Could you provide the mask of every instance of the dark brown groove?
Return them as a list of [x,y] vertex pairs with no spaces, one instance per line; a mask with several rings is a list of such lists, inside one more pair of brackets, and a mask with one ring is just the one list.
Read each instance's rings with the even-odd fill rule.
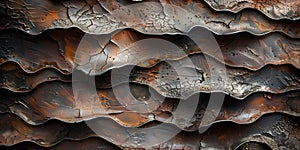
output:
[[[191,148],[205,148],[234,149],[246,142],[261,142],[267,145],[273,149],[280,148],[278,147],[289,149],[298,149],[300,145],[298,133],[300,129],[299,123],[299,119],[286,115],[276,113],[264,116],[257,121],[251,124],[240,125],[228,122],[217,123],[213,125],[205,132],[201,134],[197,132],[181,132],[177,135],[168,141],[162,141],[156,146],[152,146],[151,148],[169,148],[176,145],[180,147],[187,146]],[[143,138],[156,138],[155,133],[149,134],[145,137],[130,133],[131,129],[119,125],[111,119],[99,118],[91,121],[101,121],[106,124],[111,126],[107,127],[115,130],[102,129],[95,131],[102,134],[97,135],[84,123],[67,124],[57,121],[51,121],[41,126],[32,126],[22,123],[22,120],[13,115],[7,114],[5,115],[0,115],[2,120],[9,121],[8,124],[1,128],[1,132],[11,133],[9,134],[3,134],[4,137],[0,137],[6,139],[5,145],[9,146],[17,143],[14,147],[28,143],[26,139],[30,139],[29,141],[45,147],[56,145],[66,139],[79,141],[75,143],[81,144],[80,143],[91,137],[100,137],[120,147],[135,148],[143,148],[144,144],[147,140]],[[130,146],[125,146],[130,141],[137,138],[142,138],[140,141]],[[142,128],[154,127],[158,124],[154,122]],[[11,139],[7,137],[19,137]],[[119,137],[112,136],[117,134]],[[25,124],[21,126],[20,124]]]

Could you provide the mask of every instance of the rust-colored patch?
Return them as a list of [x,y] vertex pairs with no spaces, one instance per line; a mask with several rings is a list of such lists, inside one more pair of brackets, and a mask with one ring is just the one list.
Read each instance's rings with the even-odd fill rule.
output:
[[60,18],[59,13],[60,12],[55,10],[52,10],[48,11],[44,18],[41,18],[43,19],[39,22],[40,26],[51,26],[54,22],[56,20]]
[[68,38],[66,38],[64,39],[66,44],[65,45],[65,59],[66,59],[73,65],[71,66],[75,66],[74,60],[75,56],[75,51],[76,53],[77,46],[76,46],[72,43],[71,42]]
[[122,122],[120,123],[124,125],[125,126],[140,126],[144,124],[149,121],[147,115],[142,115],[135,112],[123,112],[125,113],[115,114],[111,114],[112,117],[116,119],[117,122]]

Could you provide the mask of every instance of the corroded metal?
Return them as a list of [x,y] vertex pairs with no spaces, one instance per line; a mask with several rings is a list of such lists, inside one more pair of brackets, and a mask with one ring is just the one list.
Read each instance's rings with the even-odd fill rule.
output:
[[[2,90],[0,95],[1,103],[1,113],[10,112],[15,113],[21,117],[27,122],[31,124],[40,124],[44,123],[50,119],[58,119],[67,122],[76,122],[86,120],[91,118],[100,117],[100,116],[114,118],[108,114],[118,114],[126,111],[130,117],[130,111],[125,108],[119,103],[117,99],[114,95],[111,89],[102,90],[98,90],[99,101],[96,99],[87,99],[87,97],[91,97],[94,95],[87,95],[90,93],[81,93],[81,98],[77,101],[74,100],[74,97],[71,84],[70,83],[50,82],[39,85],[33,92],[27,93],[21,93],[17,94],[6,90]],[[144,119],[133,120],[137,118],[134,118],[128,122],[124,121],[122,123],[123,125],[132,126],[137,126],[142,123],[148,122],[146,114],[142,114],[132,113],[131,117],[146,118]],[[127,116],[121,115],[116,115],[115,119],[121,118]],[[161,95],[157,94],[157,99],[162,99]],[[136,88],[141,88],[141,86],[136,85]],[[132,123],[133,125],[129,124]]]
[[[241,34],[237,34],[225,36],[216,36],[216,40],[217,40],[220,46],[221,50],[223,54],[225,64],[236,67],[242,67],[247,68],[253,70],[261,69],[264,65],[269,64],[279,65],[286,64],[291,64],[296,67],[300,69],[300,64],[299,57],[300,59],[299,48],[299,40],[288,38],[281,34],[277,33],[273,33],[263,36],[259,36],[259,37],[248,34],[242,33]],[[209,55],[215,58],[219,57],[211,54]]]
[[[240,125],[232,123],[225,122],[213,125],[205,133],[201,134],[197,132],[181,132],[173,138],[166,142],[153,147],[151,148],[159,148],[182,147],[187,146],[192,149],[198,148],[234,149],[239,147],[245,143],[254,142],[259,142],[265,144],[272,149],[298,149],[300,145],[298,133],[299,131],[299,120],[296,118],[280,114],[271,114],[265,116],[251,124]],[[99,137],[84,123],[68,124],[53,120],[42,126],[32,126],[27,124],[20,119],[12,115],[7,114],[5,115],[1,115],[0,119],[8,121],[8,124],[2,127],[0,131],[8,134],[3,134],[2,139],[7,142],[0,144],[9,146],[24,141],[30,141],[42,146],[50,146],[66,139],[76,140],[85,139],[91,137]],[[105,128],[100,137],[122,148],[143,148],[143,144],[145,136],[139,136],[139,134],[131,134],[131,129],[119,125],[110,119],[99,118],[91,121],[101,121],[110,126],[113,130],[106,130]],[[136,143],[132,143],[130,147],[126,146],[128,142],[137,138]],[[118,139],[111,139],[111,135],[118,135]],[[146,136],[154,138],[157,136],[151,134]],[[10,137],[19,137],[17,138],[8,138]],[[85,144],[84,140],[80,141]],[[150,125],[151,126],[156,125],[154,124]],[[51,134],[53,136],[47,136]]]
[[[12,92],[3,91],[0,97],[1,113],[11,112],[19,116],[28,123],[36,125],[44,123],[51,119],[57,119],[66,122],[72,123],[86,120],[98,117],[102,117],[111,118],[123,126],[134,127],[138,127],[155,120],[163,122],[170,123],[177,125],[179,124],[178,120],[174,119],[179,117],[175,112],[179,99],[165,98],[153,91],[149,93],[150,88],[145,86],[134,84],[130,84],[131,91],[124,91],[121,93],[123,97],[116,97],[111,89],[97,89],[99,99],[94,99],[90,100],[85,97],[92,97],[88,95],[81,95],[79,100],[75,101],[73,96],[71,84],[67,83],[52,82],[41,85],[35,90],[28,94],[24,93],[16,94]],[[299,102],[300,96],[299,91],[293,91],[283,94],[259,93],[253,94],[241,101],[228,96],[225,97],[225,102],[219,114],[213,122],[204,122],[206,126],[218,122],[229,121],[241,124],[245,124],[253,122],[263,115],[276,112],[284,113],[295,116],[300,116]],[[202,120],[203,114],[209,101],[210,95],[202,93],[200,97],[197,110],[191,120],[186,120],[185,130],[190,131],[196,130]],[[127,101],[129,106],[131,101],[135,101],[129,96],[129,92],[137,97],[144,97],[143,101],[147,102],[146,105],[151,111],[147,113],[136,112],[129,109],[120,103],[120,101]],[[116,91],[122,91],[125,85],[123,84],[117,87]],[[186,100],[193,100],[193,96]]]
[[4,150],[12,150],[10,149],[19,150],[27,149],[34,150],[60,150],[64,149],[81,150],[120,150],[122,149],[118,147],[111,143],[107,142],[107,141],[100,138],[87,138],[89,139],[84,139],[79,141],[77,140],[65,140],[60,142],[53,146],[49,147],[45,147],[35,144],[31,142],[24,142],[11,146],[0,146],[1,149]]
[[258,141],[256,142],[246,142],[242,144],[238,147],[237,146],[236,150],[271,150],[271,149],[268,145],[261,142],[262,141]]
[[51,147],[46,147],[40,146],[31,142],[24,142],[11,146],[0,146],[1,150],[12,150],[10,149],[18,150],[22,150],[26,149],[31,150],[64,150],[68,149],[77,150],[120,150],[122,149],[118,147],[111,143],[107,142],[107,141],[100,138],[87,138],[89,139],[77,140],[65,140]]
[[[201,47],[197,47],[194,42],[185,35],[166,35],[162,36],[156,35],[146,35],[130,29],[124,29],[112,35],[93,35],[87,34],[85,39],[83,32],[75,28],[69,29],[60,29],[50,30],[36,36],[31,36],[23,32],[12,30],[5,30],[0,33],[1,50],[0,53],[0,64],[7,62],[17,62],[27,73],[33,73],[45,68],[54,68],[65,74],[70,74],[76,65],[94,64],[90,57],[103,58],[103,64],[99,64],[104,73],[109,69],[131,64],[135,62],[137,66],[146,67],[150,67],[164,60],[177,60],[192,54],[203,53],[211,56],[221,62],[234,67],[242,67],[253,70],[257,70],[268,64],[273,64],[277,65],[284,64],[291,64],[300,69],[299,57],[300,41],[295,39],[285,37],[284,35],[277,33],[271,33],[260,37],[254,36],[250,34],[242,33],[224,36],[214,35],[220,46],[223,56],[216,53],[214,49],[208,47],[206,51],[203,52]],[[169,49],[165,50],[155,49],[149,49],[145,50],[141,49],[137,46],[131,46],[136,41],[152,38],[169,41],[174,44],[186,54],[176,52],[176,49]],[[83,49],[87,53],[81,54],[80,58],[75,56],[76,49]],[[203,43],[210,41],[201,41]]]
[[[89,73],[93,68],[93,67],[97,69],[96,73],[101,74],[111,69],[127,65],[134,65],[142,67],[151,67],[162,61],[169,60],[179,60],[189,55],[203,53],[210,56],[227,65],[234,67],[243,67],[252,70],[258,70],[268,64],[280,65],[283,64],[291,64],[299,68],[299,60],[300,56],[298,51],[300,48],[299,40],[288,38],[278,33],[272,33],[261,37],[257,37],[249,34],[242,33],[233,35],[223,36],[215,35],[216,40],[220,46],[221,53],[217,53],[215,47],[211,47],[210,44],[204,44],[211,42],[209,38],[203,38],[198,41],[203,47],[199,47],[190,39],[186,36],[182,35],[146,36],[132,31],[124,30],[113,36],[110,43],[106,44],[104,49],[95,46],[88,50],[95,53],[92,54],[84,54],[86,47],[92,47],[87,44],[83,44],[78,47],[80,57],[75,62],[81,68],[87,68],[91,70],[84,70],[84,72]],[[89,43],[101,43],[101,40],[90,40],[98,37],[94,35],[83,38],[83,41],[93,41]],[[148,38],[149,45],[135,44],[141,40],[144,40]],[[166,40],[174,44],[169,46],[160,40]],[[155,46],[151,46],[150,41],[152,45],[161,44],[160,47]]]
[[[236,149],[240,150],[257,149],[300,149],[300,58],[300,6],[300,0],[269,0],[265,1],[253,0],[205,0],[201,1],[163,0],[152,0],[140,2],[124,0],[43,0],[7,0],[0,3],[0,149],[136,149]],[[208,109],[210,102],[222,102],[219,112],[216,108]],[[198,103],[181,111],[180,106],[194,100]],[[211,34],[212,38],[206,36],[202,39],[200,30]],[[226,94],[224,100],[213,96]],[[200,35],[194,39],[189,35]],[[172,137],[165,139],[170,132]],[[184,116],[187,111],[191,117]],[[160,41],[166,41],[169,45]]]
[[255,0],[205,0],[211,7],[218,11],[225,11],[223,10],[230,11],[236,13],[244,9],[249,8],[255,9],[262,12],[263,13],[269,17],[273,19],[288,19],[295,20],[300,19],[300,8],[299,10],[300,5],[300,1],[296,0],[269,0],[265,1]]
[[[196,25],[205,27],[218,34],[230,34],[245,31],[260,35],[275,31],[279,31],[285,33],[290,36],[299,38],[299,23],[287,20],[277,21],[272,20],[255,11],[249,10],[244,10],[236,14],[228,12],[216,12],[209,7],[204,1],[193,1],[183,2],[179,0],[165,1],[149,3],[134,3],[137,5],[129,5],[128,1],[78,1],[54,1],[47,0],[43,1],[31,0],[26,2],[18,0],[9,0],[7,1],[1,1],[0,6],[3,11],[1,11],[2,20],[0,29],[11,28],[17,28],[32,34],[37,34],[48,29],[59,28],[67,28],[75,26],[86,32],[102,34],[109,33],[121,28],[132,28],[145,33],[179,33],[186,32]],[[119,14],[127,14],[126,17]],[[122,6],[128,6],[122,8]]]
[[0,56],[0,64],[8,62],[14,62],[19,64],[22,69],[26,72],[30,73],[34,73],[40,70],[47,68],[53,68],[65,74],[70,74],[72,71],[72,60],[75,58],[71,58],[75,52],[76,48],[79,43],[83,33],[73,29],[67,30],[54,30],[48,31],[40,35],[34,36],[30,36],[27,34],[20,31],[12,30],[5,30],[1,31],[0,36],[1,47]]
[[[242,99],[251,94],[257,92],[263,92],[280,93],[292,90],[299,89],[300,81],[299,70],[289,65],[276,66],[268,65],[257,71],[251,71],[241,68],[228,67],[224,68],[220,62],[214,60],[213,58],[201,55],[191,55],[193,56],[176,61],[172,61],[172,65],[165,62],[160,63],[151,68],[137,68],[131,70],[131,67],[126,66],[121,68],[117,68],[114,75],[114,83],[113,87],[118,84],[127,81],[133,82],[148,85],[152,87],[165,97],[182,98],[188,97],[197,92],[205,92],[222,91],[236,98]],[[187,65],[183,66],[182,63],[186,60],[190,58],[194,65]],[[186,79],[179,80],[179,76],[177,72],[180,68],[183,73],[180,75]],[[105,86],[98,85],[99,88],[105,88]],[[132,71],[128,75],[128,70]],[[177,68],[173,68],[173,66],[177,66]]]
[[[98,73],[101,74],[112,68],[116,68],[136,62],[137,66],[146,67],[151,67],[164,60],[176,60],[192,55],[189,57],[200,57],[195,53],[202,53],[201,49],[197,48],[193,42],[184,35],[176,36],[147,36],[132,30],[123,30],[107,40],[106,45],[99,45],[102,36],[95,35],[81,42],[81,47],[88,47],[89,51],[79,59],[75,58],[75,52],[84,33],[75,29],[68,30],[54,30],[38,36],[30,36],[23,34],[15,34],[19,32],[8,32],[2,34],[3,41],[1,57],[2,63],[6,63],[11,61],[19,64],[26,72],[33,73],[46,68],[55,68],[65,74],[71,73],[76,63],[85,66],[92,65],[100,61],[90,58],[106,58],[96,67],[101,68]],[[224,36],[216,36],[217,40],[220,44],[223,56],[216,54],[213,49],[206,51],[204,56],[207,54],[222,62],[222,57],[224,57],[224,63],[236,67],[243,67],[248,69],[257,70],[268,64],[276,64],[276,65],[289,63],[299,68],[299,53],[296,51],[300,48],[298,40],[289,39],[277,33],[273,33],[262,37],[254,37],[248,34],[243,34]],[[136,47],[127,48],[130,44],[142,39],[148,38],[157,38],[169,41],[173,43],[176,41],[183,41],[176,44],[187,54],[176,53],[176,50],[156,50],[142,51]],[[8,84],[3,87],[16,91],[29,91],[38,84],[49,79],[45,79],[38,81],[37,80],[25,83],[22,89],[16,89],[19,83]],[[48,76],[53,76],[51,73],[47,75],[44,73],[48,71],[39,71]],[[31,42],[32,38],[39,42]],[[9,43],[13,40],[18,44]],[[45,52],[46,47],[51,50]],[[159,51],[159,53],[154,53],[154,51]],[[137,56],[141,59],[136,60]],[[77,63],[73,60],[77,59]],[[84,71],[89,73],[89,70]],[[50,45],[54,46],[49,48]],[[139,57],[141,55],[145,57]],[[3,79],[5,78],[3,73]],[[23,76],[29,76],[25,74]],[[243,38],[238,38],[240,36]]]
[[0,88],[4,88],[15,92],[26,92],[30,91],[40,84],[44,82],[54,81],[71,82],[71,76],[64,75],[53,69],[45,69],[37,72],[33,74],[29,74],[25,72],[20,68],[18,64],[9,62],[0,66]]

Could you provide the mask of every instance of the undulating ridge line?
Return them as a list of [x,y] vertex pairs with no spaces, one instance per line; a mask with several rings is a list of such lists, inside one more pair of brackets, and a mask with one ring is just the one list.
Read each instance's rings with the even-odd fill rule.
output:
[[[3,18],[2,25],[0,29],[17,28],[31,34],[39,34],[47,29],[77,27],[87,33],[104,34],[110,33],[118,29],[127,28],[133,28],[143,33],[152,34],[166,34],[185,33],[197,26],[201,26],[206,28],[217,34],[223,35],[232,34],[245,31],[257,35],[262,35],[276,31],[284,33],[289,36],[299,38],[299,21],[281,20],[273,20],[266,17],[257,11],[251,10],[243,10],[237,13],[225,12],[217,12],[211,9],[204,1],[190,2],[184,3],[181,1],[169,1],[142,3],[136,3],[132,5],[124,1],[117,2],[110,0],[105,2],[87,1],[52,1],[48,0],[41,2],[36,0],[32,0],[24,2],[19,0],[9,0],[0,2],[0,6],[4,11],[2,12]],[[118,14],[127,14],[126,18]]]
[[[272,92],[282,92],[275,90],[280,88],[274,86],[278,85],[281,87],[298,86],[293,84],[299,81],[297,73],[298,69],[290,65],[267,65],[259,70],[253,71],[239,67],[232,67],[224,65],[213,58],[209,56],[201,54],[195,54],[176,61],[172,60],[172,61],[172,65],[190,60],[194,63],[182,67],[181,69],[189,71],[184,77],[188,76],[190,72],[190,77],[194,80],[201,80],[198,84],[208,88],[199,89],[200,93],[211,90],[219,90],[217,89],[213,89],[213,85],[208,85],[207,82],[214,82],[217,78],[212,74],[217,73],[221,73],[220,77],[224,79],[227,84],[233,84],[222,87],[224,89],[218,89],[230,94],[235,94],[228,90],[228,86],[241,86],[241,85],[251,81],[260,80],[258,79],[253,79],[256,74],[262,77],[267,76],[271,73],[269,71],[275,72],[274,78],[283,78],[275,82],[259,83],[262,86],[266,85]],[[95,74],[101,74],[96,77],[96,80],[102,80],[102,84],[98,84],[100,88],[111,88],[121,83],[129,81],[126,78],[128,77],[130,82],[135,82],[150,85],[160,92],[162,91],[159,86],[158,80],[164,80],[164,83],[168,84],[172,82],[177,83],[172,79],[181,75],[168,64],[170,61],[163,61],[150,68],[136,67],[131,71],[138,74],[130,73],[126,74],[125,70],[132,68],[132,65],[124,66],[117,66],[121,68],[111,68],[107,69],[103,68],[102,69],[107,71],[103,72],[100,70]],[[0,66],[0,70],[2,70],[0,88],[5,88],[15,92],[30,92],[37,86],[43,82],[59,80],[65,82],[71,82],[71,75],[64,75],[54,69],[49,68],[42,69],[35,73],[27,73],[23,71],[18,64],[11,62],[7,62]],[[115,76],[119,78],[112,85],[111,80],[111,69],[121,71]],[[246,93],[238,95],[232,95],[236,97],[244,97],[254,92],[250,89],[246,89]],[[82,71],[88,74],[90,67],[85,67],[86,65],[78,67],[82,67]],[[188,80],[186,78],[179,82],[183,83]],[[145,72],[151,72],[155,70],[155,73],[147,74]],[[99,62],[95,60],[91,64],[95,64]],[[140,81],[141,78],[146,78],[147,80]],[[235,79],[239,79],[239,82],[233,81]],[[197,71],[197,73],[193,73],[193,69]],[[283,76],[275,77],[279,74]],[[209,70],[213,67],[213,71]],[[88,76],[84,75],[85,79]],[[96,66],[95,68],[101,68]]]
[[[259,37],[244,33],[224,36],[214,35],[220,47],[220,52],[216,53],[216,47],[212,45],[203,43],[211,43],[210,39],[204,38],[198,41],[193,41],[185,35],[146,35],[131,29],[125,29],[111,35],[95,35],[85,34],[76,28],[70,29],[55,29],[47,31],[40,35],[35,36],[31,36],[22,32],[14,30],[3,30],[0,35],[3,40],[1,45],[3,50],[0,54],[0,65],[7,62],[15,62],[19,64],[25,72],[33,73],[45,68],[54,68],[65,74],[70,74],[77,65],[88,64],[91,59],[97,57],[106,58],[102,65],[98,65],[104,69],[111,68],[116,68],[123,65],[135,64],[142,67],[150,67],[164,60],[178,60],[193,54],[203,53],[210,56],[227,65],[235,67],[243,67],[252,70],[257,70],[268,64],[273,64],[277,65],[286,64],[291,64],[300,69],[298,56],[299,58],[300,41],[295,39],[289,38],[279,33],[272,33]],[[163,41],[154,41],[163,43],[167,41],[176,44],[166,50],[160,50],[164,47],[150,47],[146,50],[138,49],[141,44],[135,43],[144,40],[150,40],[154,39]],[[193,42],[201,42],[200,48]],[[154,52],[159,51],[158,55]],[[140,59],[136,59],[138,56]]]
[[[280,146],[288,149],[299,148],[299,138],[297,135],[297,131],[299,131],[299,119],[291,116],[278,113],[275,113],[264,116],[255,122],[250,124],[239,125],[234,123],[224,122],[212,125],[208,130],[203,133],[193,132],[185,132],[183,131],[168,141],[161,141],[156,145],[151,146],[151,148],[159,148],[172,146],[172,144],[187,145],[205,148],[219,148],[226,149],[230,148],[233,149],[246,142],[261,142],[273,149]],[[87,124],[81,123],[69,124],[57,121],[51,121],[41,126],[32,126],[17,118],[17,116],[8,114],[4,115],[0,115],[0,119],[9,120],[8,124],[0,129],[1,132],[11,133],[9,134],[3,134],[6,141],[4,145],[9,146],[22,142],[29,143],[31,142],[44,147],[59,145],[67,140],[75,140],[79,143],[93,137],[101,137],[97,140],[106,140],[122,148],[144,148],[145,142],[148,142],[147,138],[154,138],[156,134],[152,133],[142,136],[140,141],[134,138],[129,131],[135,130],[136,134],[141,134],[143,131],[138,130],[121,126],[112,120],[107,118],[101,118],[95,119],[90,122],[101,127],[104,125],[111,125],[104,128],[99,128],[96,130],[91,130]],[[159,124],[153,122],[142,128],[154,127]],[[218,138],[225,136],[227,140],[221,140]],[[8,138],[13,136],[18,137],[13,139]],[[23,126],[19,126],[18,124],[24,124]],[[108,128],[115,129],[113,130],[108,130]],[[36,134],[29,134],[33,132]],[[134,141],[136,143],[130,143]]]
[[[282,93],[291,90],[298,89],[299,83],[299,70],[290,65],[283,65],[279,66],[273,65],[268,65],[257,71],[252,71],[242,68],[237,68],[225,66],[221,63],[211,58],[201,55],[193,56],[177,61],[162,62],[151,68],[145,68],[130,66],[126,66],[114,69],[100,76],[95,79],[101,81],[101,79],[110,78],[113,76],[114,81],[109,84],[100,85],[96,83],[98,88],[110,88],[125,82],[131,82],[148,85],[152,87],[162,95],[166,97],[181,98],[186,98],[195,93],[202,92],[208,92],[221,91],[234,97],[240,99],[242,99],[255,92],[261,92]],[[83,72],[87,73],[90,71],[89,68],[84,68]],[[73,74],[73,78],[79,78],[84,79],[79,76]],[[181,65],[191,60],[192,64]],[[98,74],[97,69],[94,73]]]
[[0,66],[0,73],[1,71],[0,78],[0,89],[7,89],[13,92],[19,93],[22,92],[29,92],[33,90],[36,86],[45,82],[55,81],[68,82],[72,82],[71,75],[64,75],[57,71],[57,70],[49,68],[47,69],[43,69],[35,73],[30,74],[23,71],[23,69],[16,63],[12,62],[8,62]]
[[143,0],[139,2],[131,0],[25,0],[0,0],[0,150],[34,150],[87,149],[91,150],[128,149],[146,150],[159,149],[230,149],[236,150],[255,149],[300,149],[300,0],[292,0]]
[[282,19],[299,20],[300,18],[300,11],[299,6],[300,8],[300,2],[296,0],[287,0],[283,1],[279,0],[268,1],[250,0],[203,0],[207,3],[214,9],[217,11],[230,11],[236,13],[240,12],[244,9],[255,9],[261,12],[267,16],[272,19],[276,19],[277,20]]
[[[96,95],[98,99],[86,99],[91,96],[89,92],[81,93],[79,98],[75,100],[71,85],[67,83],[51,82],[40,85],[34,92],[26,94],[24,93],[17,94],[12,92],[3,91],[0,97],[1,113],[13,113],[19,116],[26,122],[33,125],[40,125],[50,120],[55,119],[70,123],[86,121],[94,118],[101,117],[111,118],[123,126],[132,127],[139,127],[147,123],[155,120],[180,126],[180,115],[176,111],[176,106],[180,105],[180,99],[166,98],[157,93],[150,87],[134,84],[130,85],[132,91],[123,91],[123,97],[114,94],[114,92],[120,92],[126,84],[118,85],[114,91],[110,89],[100,90],[98,88]],[[284,113],[295,116],[299,116],[300,110],[299,111],[300,98],[299,91],[292,91],[282,94],[274,94],[266,92],[254,93],[241,101],[226,95],[223,106],[213,122],[205,122],[201,125],[209,125],[218,122],[229,121],[241,124],[247,124],[255,121],[263,115],[276,112]],[[186,124],[184,127],[186,131],[197,130],[203,117],[202,112],[206,110],[209,102],[215,93],[200,93],[200,97],[196,94],[185,100],[190,101],[197,100],[197,107],[192,113],[191,118],[185,120]],[[147,102],[147,105],[139,106],[131,106],[128,102],[127,106],[121,103],[134,101],[139,98],[142,102]],[[144,110],[143,112],[135,112],[138,108]],[[212,99],[214,101],[219,99]]]
[[[299,69],[296,68],[290,65],[268,65],[257,71],[253,71],[241,68],[225,66],[221,63],[210,57],[202,55],[193,55],[176,61],[161,62],[153,67],[149,68],[126,66],[109,70],[100,76],[96,76],[97,84],[96,82],[98,88],[111,88],[125,82],[132,82],[149,85],[165,97],[182,98],[186,98],[195,93],[202,92],[208,92],[221,91],[236,98],[242,99],[255,92],[261,92],[282,93],[291,90],[295,90],[299,88]],[[43,79],[39,81],[33,78],[39,74],[24,74],[20,80],[25,82],[19,91],[22,92],[28,92],[34,89],[38,84],[42,83]],[[2,74],[3,86],[1,87],[14,91],[15,85],[18,83],[13,80],[19,79],[7,75],[8,73],[17,74],[16,70],[12,70],[12,72],[5,72],[6,74]],[[50,78],[45,80],[53,80],[70,81],[69,76],[65,76],[57,72],[45,69],[39,72]],[[74,80],[82,80],[88,78],[93,78],[77,71],[73,76]],[[86,73],[90,72],[90,67],[83,67],[81,70]],[[188,61],[192,62],[181,67],[180,64]],[[110,81],[113,76],[115,78],[113,83]],[[179,70],[185,74],[178,74]],[[93,73],[99,74],[97,70]],[[79,81],[80,85],[85,83]],[[131,73],[127,71],[131,69]],[[33,80],[30,84],[31,78]],[[180,66],[175,68],[174,66]],[[182,87],[179,89],[176,87]]]

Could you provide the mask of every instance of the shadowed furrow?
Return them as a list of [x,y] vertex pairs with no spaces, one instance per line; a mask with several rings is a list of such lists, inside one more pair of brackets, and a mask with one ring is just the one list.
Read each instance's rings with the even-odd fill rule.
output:
[[[123,126],[134,127],[138,127],[147,123],[155,120],[163,122],[170,123],[180,126],[183,115],[187,110],[181,113],[177,111],[179,105],[184,105],[184,101],[192,101],[196,99],[198,107],[192,113],[191,118],[184,120],[184,130],[191,131],[197,130],[202,120],[202,126],[207,126],[216,122],[229,121],[241,124],[245,124],[253,122],[263,115],[276,112],[280,112],[295,116],[299,116],[300,111],[299,106],[299,91],[292,91],[284,94],[256,93],[249,96],[242,101],[233,98],[227,95],[223,105],[215,120],[203,122],[204,112],[208,110],[208,101],[220,101],[220,99],[214,99],[214,95],[219,93],[205,94],[201,93],[199,98],[197,94],[190,97],[186,100],[182,100],[163,97],[154,91],[150,87],[134,84],[130,84],[130,91],[124,91],[125,84],[120,85],[115,88],[115,92],[121,92],[115,95],[113,89],[97,89],[97,98],[87,99],[87,97],[96,97],[87,92],[80,93],[78,99],[74,99],[71,86],[69,83],[50,82],[50,83],[41,84],[38,88],[30,93],[19,94],[3,91],[0,97],[1,113],[11,112],[17,115],[30,124],[41,124],[51,119],[57,119],[66,122],[74,123],[98,117],[104,117],[113,119]],[[140,101],[137,105],[131,105],[131,102]],[[213,116],[213,112],[206,115]]]
[[[202,55],[195,55],[176,61],[162,62],[151,68],[143,68],[131,66],[127,66],[114,69],[103,75],[95,77],[99,80],[99,84],[96,83],[98,88],[109,88],[125,82],[133,82],[150,86],[166,97],[179,98],[186,98],[194,93],[203,92],[223,91],[233,97],[240,99],[242,99],[255,92],[261,92],[282,93],[291,90],[299,89],[300,81],[299,70],[289,65],[276,66],[272,65],[268,65],[257,71],[250,71],[246,69],[240,68],[229,67],[213,59],[213,58]],[[107,84],[102,85],[100,81],[104,78],[108,78],[111,79],[111,85]],[[73,79],[83,80],[77,72],[73,74]],[[83,70],[87,73],[91,71],[87,66]],[[91,70],[96,74],[102,71],[96,70]],[[88,83],[78,81],[83,85]]]
[[10,62],[8,62],[0,66],[0,88],[2,88],[7,89],[14,92],[28,92],[32,90],[37,86],[42,83],[52,81],[72,82],[70,74],[69,76],[61,74],[56,70],[52,69],[44,69],[32,74],[29,74],[25,72],[20,68],[18,64]]
[[[257,70],[268,64],[273,64],[277,65],[284,64],[291,64],[300,69],[299,60],[300,41],[286,37],[278,33],[272,33],[259,37],[244,33],[224,36],[213,35],[219,45],[222,53],[216,53],[216,47],[207,43],[211,43],[211,38],[203,38],[193,42],[187,35],[146,35],[130,29],[125,29],[111,35],[97,35],[85,34],[81,31],[75,28],[69,29],[58,29],[46,31],[40,35],[34,36],[15,30],[3,30],[0,34],[1,49],[0,54],[0,64],[11,61],[19,64],[27,73],[33,73],[44,68],[54,68],[65,74],[70,74],[76,65],[92,64],[91,60],[99,59],[103,59],[99,65],[105,71],[111,68],[117,68],[124,65],[134,64],[143,67],[150,67],[164,60],[177,60],[192,54],[199,53],[203,53],[211,56],[221,62],[233,67],[242,67],[253,70]],[[143,44],[141,40],[143,40],[161,43],[168,42],[172,43],[171,47],[158,46],[147,44]],[[194,42],[201,43],[199,48]]]
[[[60,142],[62,142],[56,146],[65,143],[60,141],[67,139],[76,140],[82,140],[75,143],[84,143],[85,139],[91,137],[99,137],[98,140],[104,139],[120,147],[135,148],[146,148],[146,145],[151,146],[149,148],[169,148],[173,146],[179,146],[178,148],[186,145],[189,149],[202,148],[234,149],[247,142],[258,142],[266,144],[272,149],[284,148],[287,149],[299,149],[299,138],[297,134],[299,131],[299,119],[281,114],[273,114],[267,115],[252,124],[240,125],[232,123],[224,122],[213,125],[205,132],[201,134],[197,132],[181,132],[168,141],[157,141],[161,138],[156,136],[156,132],[146,134],[142,134],[144,129],[156,127],[158,124],[154,122],[140,128],[140,130],[124,127],[119,125],[111,119],[103,118],[94,119],[89,121],[100,127],[105,126],[104,128],[97,128],[92,131],[86,123],[79,123],[69,124],[56,121],[51,121],[41,126],[32,126],[25,123],[14,115],[7,114],[0,117],[1,120],[5,119],[9,123],[1,128],[0,132],[5,132],[1,138],[4,138],[5,143],[7,146],[25,141],[30,141],[42,146],[52,146]],[[155,145],[147,145],[150,139],[157,142]],[[159,132],[168,134],[168,131],[161,129],[157,129]],[[21,143],[16,146],[25,144]],[[94,132],[98,134],[97,136]]]

